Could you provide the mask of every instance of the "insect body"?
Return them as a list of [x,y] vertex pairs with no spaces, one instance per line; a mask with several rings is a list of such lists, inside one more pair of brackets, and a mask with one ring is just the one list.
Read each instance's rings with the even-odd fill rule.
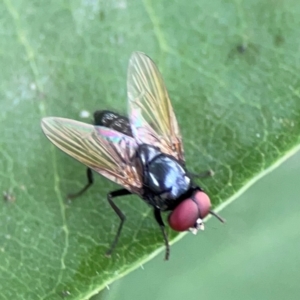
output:
[[117,243],[125,220],[125,216],[112,199],[116,197],[132,194],[137,194],[146,202],[153,207],[155,218],[161,229],[166,247],[165,259],[169,259],[169,243],[160,211],[171,211],[168,220],[170,227],[177,231],[184,231],[189,230],[195,233],[200,229],[204,229],[203,220],[210,212],[223,222],[222,218],[210,210],[211,205],[209,198],[200,187],[194,184],[191,176],[186,169],[180,131],[162,77],[153,61],[143,53],[135,52],[131,57],[129,64],[127,85],[128,93],[128,118],[109,111],[97,111],[94,115],[94,126],[68,119],[50,117],[42,119],[42,128],[46,136],[59,148],[88,167],[87,173],[88,181],[87,185],[79,192],[69,196],[73,198],[79,196],[90,187],[93,182],[91,169],[124,187],[107,195],[107,199],[113,209],[121,220],[116,236],[107,254],[111,254]]
[[110,128],[129,136],[133,137],[130,124],[129,119],[114,112],[106,110],[102,110],[104,111],[96,111],[94,114],[94,125],[102,126]]

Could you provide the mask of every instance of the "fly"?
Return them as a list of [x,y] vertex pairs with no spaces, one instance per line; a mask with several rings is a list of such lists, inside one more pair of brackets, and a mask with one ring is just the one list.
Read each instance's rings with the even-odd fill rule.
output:
[[[69,119],[53,117],[43,118],[41,124],[44,133],[51,142],[63,151],[87,166],[87,174],[88,182],[84,188],[75,194],[69,195],[69,199],[82,195],[93,183],[93,170],[123,187],[123,188],[107,194],[107,199],[110,205],[120,219],[120,223],[114,239],[106,254],[110,256],[117,244],[125,219],[125,215],[114,202],[114,198],[132,194],[136,194],[153,208],[154,216],[161,230],[166,247],[165,260],[169,259],[170,247],[161,212],[170,211],[168,222],[171,228],[176,231],[190,231],[195,234],[200,230],[204,229],[203,219],[210,213],[223,222],[222,218],[210,210],[211,206],[210,199],[200,186],[194,184],[192,175],[186,170],[182,141],[177,121],[162,77],[154,62],[146,54],[139,52],[133,52],[129,62],[127,81],[128,103],[128,118],[110,111],[97,111],[94,115],[94,125],[87,124]],[[203,177],[207,172],[196,176]]]

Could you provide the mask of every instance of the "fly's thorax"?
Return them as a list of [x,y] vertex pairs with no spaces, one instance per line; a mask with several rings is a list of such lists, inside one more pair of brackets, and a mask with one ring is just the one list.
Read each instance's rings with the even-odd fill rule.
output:
[[145,187],[153,196],[156,200],[155,202],[167,200],[176,200],[190,188],[191,180],[182,166],[175,158],[164,154],[156,147],[144,144],[139,146],[137,153],[143,168],[143,183]]
[[144,165],[146,168],[154,158],[162,154],[159,148],[146,144],[140,144],[137,150],[137,155],[142,165]]

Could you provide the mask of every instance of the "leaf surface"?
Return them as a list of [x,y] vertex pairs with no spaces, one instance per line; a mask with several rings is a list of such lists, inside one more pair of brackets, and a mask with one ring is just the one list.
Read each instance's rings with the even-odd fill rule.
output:
[[[90,122],[91,118],[81,118],[87,110],[90,114],[97,109],[110,109],[126,114],[126,68],[132,51],[144,51],[156,62],[164,77],[183,137],[188,170],[195,173],[210,169],[215,170],[215,177],[198,182],[210,196],[215,207],[239,191],[247,182],[273,164],[299,143],[300,122],[299,59],[299,16],[300,5],[296,0],[278,1],[176,1],[132,1],[118,0],[106,2],[89,0],[61,1],[40,1],[4,0],[0,5],[1,34],[0,71],[0,122],[1,126],[0,147],[0,185],[4,200],[0,208],[0,288],[3,299],[60,299],[66,296],[70,299],[87,299],[108,284],[148,259],[163,243],[160,231],[152,216],[152,210],[137,197],[128,197],[117,201],[128,218],[121,239],[112,258],[107,259],[104,255],[118,227],[118,219],[106,202],[106,193],[119,187],[96,175],[95,185],[83,196],[70,204],[66,200],[66,194],[79,190],[86,182],[85,168],[51,145],[43,135],[40,126],[41,117],[54,116]],[[169,236],[173,238],[177,235],[169,230]]]

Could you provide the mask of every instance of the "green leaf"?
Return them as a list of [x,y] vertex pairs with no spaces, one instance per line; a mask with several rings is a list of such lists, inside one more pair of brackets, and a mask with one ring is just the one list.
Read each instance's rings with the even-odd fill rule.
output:
[[[83,196],[70,204],[64,199],[67,194],[78,190],[86,183],[85,168],[52,146],[43,135],[40,128],[40,118],[47,116],[58,116],[89,122],[79,116],[82,111],[92,112],[98,109],[112,109],[126,115],[126,68],[131,52],[138,50],[147,53],[158,65],[165,79],[182,132],[188,169],[194,173],[213,168],[215,177],[200,182],[216,206],[233,196],[254,177],[260,174],[299,144],[300,121],[299,62],[297,55],[300,44],[298,27],[300,4],[295,0],[279,1],[203,1],[128,1],[124,0],[104,1],[83,0],[65,1],[38,1],[4,0],[0,5],[1,34],[0,71],[0,120],[1,124],[0,151],[1,192],[6,194],[0,209],[0,286],[2,299],[60,299],[66,295],[70,299],[87,299],[108,284],[137,266],[164,248],[160,231],[152,216],[152,210],[136,197],[121,198],[118,203],[127,216],[123,234],[113,256],[109,259],[104,256],[117,229],[118,220],[106,201],[106,193],[118,187],[98,175],[95,185]],[[177,235],[169,231],[169,236],[173,238]]]

